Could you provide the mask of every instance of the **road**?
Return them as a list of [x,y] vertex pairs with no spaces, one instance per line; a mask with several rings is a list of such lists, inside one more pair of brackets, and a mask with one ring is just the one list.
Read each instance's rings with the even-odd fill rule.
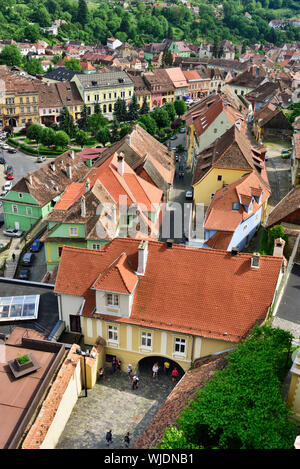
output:
[[[184,237],[184,217],[188,218],[188,214],[184,209],[187,202],[185,197],[186,191],[192,188],[192,173],[190,169],[188,170],[185,168],[186,164],[186,151],[179,156],[179,160],[176,164],[176,172],[172,189],[171,188],[169,199],[169,208],[172,212],[170,214],[166,213],[163,218],[162,226],[163,228],[160,239],[164,241],[169,238],[173,239],[178,244]],[[179,133],[176,139],[165,142],[169,147],[174,148],[180,145],[185,146],[185,134]],[[175,207],[175,203],[181,204],[182,214],[177,219],[177,213],[174,213]],[[179,169],[184,171],[184,178],[179,177]],[[174,218],[178,222],[174,227]],[[172,211],[172,206],[174,207]]]

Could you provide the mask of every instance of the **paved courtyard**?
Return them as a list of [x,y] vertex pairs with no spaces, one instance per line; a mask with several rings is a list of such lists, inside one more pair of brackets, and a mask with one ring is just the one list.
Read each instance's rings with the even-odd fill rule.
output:
[[107,448],[105,438],[107,430],[112,430],[113,440],[112,449],[124,448],[124,437],[126,433],[130,432],[131,441],[130,448],[145,429],[153,417],[157,412],[175,385],[171,380],[171,376],[161,376],[157,379],[153,379],[150,370],[139,374],[140,382],[138,390],[131,390],[131,382],[125,372],[112,374],[108,368],[105,379],[98,381],[94,388],[88,391],[88,397],[80,396],[75,406],[58,443],[55,449],[102,449]]

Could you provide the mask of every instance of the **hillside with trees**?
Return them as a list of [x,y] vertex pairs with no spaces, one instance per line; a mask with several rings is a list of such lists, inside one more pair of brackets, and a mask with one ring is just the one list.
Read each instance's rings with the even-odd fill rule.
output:
[[[273,29],[268,25],[271,19],[294,18],[300,15],[300,3],[295,0],[227,0],[222,3],[216,0],[195,0],[190,3],[199,8],[199,13],[195,14],[177,0],[172,1],[175,6],[163,8],[158,7],[154,8],[151,2],[144,2],[140,0],[128,0],[129,9],[123,9],[121,1],[106,0],[7,0],[0,3],[1,38],[12,38],[18,41],[28,40],[33,42],[43,38],[53,43],[67,39],[75,39],[90,43],[106,43],[107,37],[115,36],[122,42],[126,41],[138,47],[150,42],[159,42],[166,38],[178,40],[185,39],[196,44],[201,42],[228,39],[237,44],[243,42],[247,44],[272,42],[277,45],[283,42],[300,41],[300,28],[288,26],[282,31]],[[55,37],[43,29],[49,27],[54,19],[61,19],[67,21],[59,29],[59,34]],[[247,11],[252,18],[244,16]]]

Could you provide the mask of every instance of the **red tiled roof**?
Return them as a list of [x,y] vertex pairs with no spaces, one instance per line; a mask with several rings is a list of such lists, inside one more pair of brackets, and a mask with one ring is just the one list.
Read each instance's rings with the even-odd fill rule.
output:
[[227,250],[227,249],[232,238],[233,234],[232,232],[224,231],[217,231],[216,233],[207,240],[205,242],[206,245],[213,249],[218,249]]
[[[270,191],[268,185],[261,180],[255,171],[245,175],[237,181],[217,191],[208,209],[205,220],[205,228],[212,230],[224,230],[233,233],[239,224],[254,214],[266,201],[270,195]],[[254,197],[258,197],[262,194],[259,204],[255,199],[253,202],[252,210],[249,214],[241,205],[239,210],[232,210],[233,203],[237,202],[243,205],[249,205]]]
[[[155,328],[235,342],[239,341],[245,336],[258,320],[264,319],[272,302],[282,262],[281,258],[261,255],[259,269],[251,269],[251,254],[241,253],[233,257],[228,252],[201,248],[186,248],[175,244],[170,250],[164,242],[148,241],[148,253],[145,275],[140,277],[134,293],[130,318],[104,315],[107,320]],[[133,269],[137,271],[139,241],[128,238],[115,238],[100,251],[64,246],[56,280],[55,292],[90,298],[90,310],[85,309],[83,314],[90,317],[103,317],[100,313],[94,313],[95,301],[91,299],[91,287],[102,272],[125,252]]]
[[116,260],[106,269],[100,275],[94,283],[92,288],[98,290],[103,290],[115,292],[126,293],[132,293],[132,292],[136,285],[138,280],[137,276],[134,272],[128,260],[126,253],[122,253],[120,257]]

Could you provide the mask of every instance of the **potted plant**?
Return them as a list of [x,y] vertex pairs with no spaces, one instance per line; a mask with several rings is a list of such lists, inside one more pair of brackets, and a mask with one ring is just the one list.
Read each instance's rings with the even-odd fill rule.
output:
[[21,355],[20,352],[19,352],[16,359],[15,358],[15,363],[19,371],[20,370],[27,369],[33,365],[33,363],[29,355],[27,354]]

